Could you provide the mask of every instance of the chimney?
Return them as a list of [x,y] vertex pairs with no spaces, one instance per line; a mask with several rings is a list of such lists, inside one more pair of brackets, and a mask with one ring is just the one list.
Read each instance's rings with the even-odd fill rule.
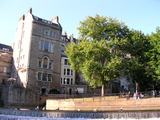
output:
[[31,7],[28,11],[28,13],[32,14],[32,9]]
[[19,22],[21,20],[25,20],[25,15],[24,14],[20,17]]
[[50,21],[57,24],[59,23],[59,17],[57,16],[55,17]]

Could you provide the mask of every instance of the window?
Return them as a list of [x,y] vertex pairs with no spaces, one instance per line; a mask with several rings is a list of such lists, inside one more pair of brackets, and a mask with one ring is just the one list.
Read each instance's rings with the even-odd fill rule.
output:
[[52,81],[52,74],[48,74],[48,81]]
[[67,75],[70,75],[70,69],[67,69]]
[[68,68],[64,68],[64,74],[62,75],[73,75],[73,71],[72,70]]
[[54,53],[54,44],[52,43],[50,43],[49,51],[50,53]]
[[71,79],[67,78],[67,84],[70,84],[70,80]]
[[42,57],[44,58],[38,60],[38,68],[41,68],[53,70],[53,61],[52,61],[46,56]]
[[71,70],[71,75],[73,75],[73,70]]
[[73,85],[74,83],[73,82],[73,78],[61,78],[61,82],[59,82],[63,85]]
[[52,80],[52,74],[49,74],[45,72],[38,72],[38,81],[43,81],[48,82],[46,81],[51,82]]
[[45,29],[43,30],[43,34],[48,35],[49,34],[49,30]]
[[45,42],[41,40],[40,42],[39,49],[39,50],[44,51],[43,47],[44,43]]
[[41,81],[42,79],[42,73],[38,72],[38,80]]
[[47,81],[47,74],[45,73],[43,73],[42,81]]
[[61,84],[63,84],[63,79],[61,77]]
[[3,51],[9,51],[9,49],[7,48],[2,48]]
[[45,41],[44,44],[44,50],[45,52],[49,52],[49,42]]
[[52,65],[53,66],[51,61],[50,63],[49,61],[49,69],[53,70],[52,69]]
[[[51,31],[53,30],[43,29],[43,34],[54,38],[56,37],[56,32]],[[48,22],[45,20],[43,20],[43,22]],[[49,25],[50,24],[52,23],[48,21]]]
[[46,57],[44,57],[43,62],[43,68],[47,68],[46,69],[48,68],[48,58]]
[[51,31],[50,30],[50,35],[48,35],[54,38],[56,37],[56,33]]
[[71,65],[68,60],[69,59],[64,59],[64,65]]
[[39,50],[42,51],[47,52],[54,53],[54,44],[52,42],[46,41],[41,40],[39,44]]
[[66,80],[67,79],[63,78],[63,84],[65,84]]
[[64,67],[64,75],[66,75],[66,69]]
[[68,63],[68,59],[64,59],[64,65],[67,65]]
[[65,50],[65,48],[63,44],[61,47],[61,51],[64,52]]
[[42,62],[43,61],[39,60],[38,65],[39,68],[43,67],[42,66]]
[[73,85],[73,79],[71,77],[71,85]]

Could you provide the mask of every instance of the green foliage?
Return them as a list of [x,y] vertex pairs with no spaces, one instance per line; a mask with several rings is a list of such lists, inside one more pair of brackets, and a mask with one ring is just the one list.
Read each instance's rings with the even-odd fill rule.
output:
[[71,64],[71,68],[82,72],[85,78],[85,79],[90,85],[91,86],[95,88],[95,87],[99,87],[107,83],[107,81],[108,81],[117,77],[120,75],[119,69],[119,65],[120,65],[122,61],[120,57],[116,56],[118,57],[113,56],[110,52],[110,49],[109,44],[107,44],[105,40],[98,41],[94,40],[95,41],[83,41],[79,44],[77,44],[73,43],[68,46],[70,47],[67,47],[66,52],[69,58],[69,60]]
[[119,22],[118,20],[106,17],[102,17],[98,15],[94,16],[96,17],[87,17],[84,21],[80,23],[80,27],[78,28],[80,36],[79,41],[80,39],[80,44],[71,43],[67,48],[66,51],[70,61],[72,69],[77,70],[82,72],[84,76],[86,81],[94,88],[102,86],[102,91],[104,90],[103,86],[106,85],[109,81],[118,77],[120,77],[121,73],[120,68],[121,70],[121,64],[123,59],[121,58],[122,54],[120,47],[129,36],[129,30],[127,26],[123,23]]
[[[129,56],[125,63],[127,64],[125,66],[127,71],[127,75],[129,75],[132,80],[137,84],[137,88],[141,81],[143,81],[146,76],[145,71],[146,73],[146,69],[147,63],[149,59],[146,55],[145,56],[146,52],[150,49],[149,37],[143,34],[141,31],[131,30],[130,33],[130,37],[125,43],[123,49],[124,52]],[[138,90],[138,88],[135,89]]]
[[152,33],[150,37],[151,37],[150,41],[152,49],[151,47],[151,49],[148,53],[147,51],[147,55],[150,59],[150,61],[148,63],[149,67],[148,68],[148,75],[152,76],[152,79],[153,77],[155,81],[160,80],[160,28],[157,28],[156,31],[156,33]]
[[92,16],[87,17],[83,22],[80,22],[80,27],[78,28],[81,40],[95,40],[95,39],[99,41],[101,40],[105,40],[109,41],[117,39],[119,40],[124,39],[128,37],[129,31],[128,27],[123,23],[118,21],[118,20],[108,17],[103,17],[102,15],[102,17],[98,15],[94,16],[96,17],[90,17]]
[[[97,15],[94,17],[90,17],[92,16],[87,17],[84,21],[80,22],[80,26],[78,27],[79,33],[79,38],[80,44],[71,43],[66,49],[66,54],[67,54],[73,70],[77,70],[82,72],[84,76],[86,81],[94,88],[99,87],[106,85],[108,81],[124,75],[125,72],[137,85],[147,76],[145,74],[147,66],[147,63],[149,59],[148,55],[145,54],[153,54],[156,50],[159,54],[160,50],[158,49],[159,45],[150,52],[152,53],[147,53],[151,48],[149,41],[150,37],[143,34],[142,32],[134,30],[129,30],[127,26],[123,23],[115,19],[107,17]],[[151,55],[151,59],[160,59],[160,58],[157,54],[155,55]],[[148,63],[154,67],[155,67],[155,62],[151,61],[153,62]],[[152,44],[157,44],[158,41],[153,41]],[[155,74],[159,74],[160,71],[156,71]],[[156,30],[160,33],[160,29]],[[154,38],[158,36],[153,35]]]

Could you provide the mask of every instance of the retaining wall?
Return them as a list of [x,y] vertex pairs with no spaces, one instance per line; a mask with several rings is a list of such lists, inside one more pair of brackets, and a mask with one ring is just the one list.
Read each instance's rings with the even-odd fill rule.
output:
[[59,108],[59,110],[76,111],[94,111],[96,108],[99,111],[116,111],[120,109],[122,106],[123,110],[156,110],[160,110],[160,98],[151,98],[139,99],[135,99],[131,98],[128,100],[124,98],[118,98],[120,99],[113,100],[89,101],[82,101],[64,100],[58,100],[48,99],[46,102],[46,109],[49,110],[57,110],[55,109]]

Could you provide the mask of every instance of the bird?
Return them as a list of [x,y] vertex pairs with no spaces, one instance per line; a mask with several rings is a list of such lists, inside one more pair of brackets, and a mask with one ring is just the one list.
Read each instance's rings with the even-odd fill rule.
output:
[[97,112],[99,110],[96,108],[92,110],[95,112]]

